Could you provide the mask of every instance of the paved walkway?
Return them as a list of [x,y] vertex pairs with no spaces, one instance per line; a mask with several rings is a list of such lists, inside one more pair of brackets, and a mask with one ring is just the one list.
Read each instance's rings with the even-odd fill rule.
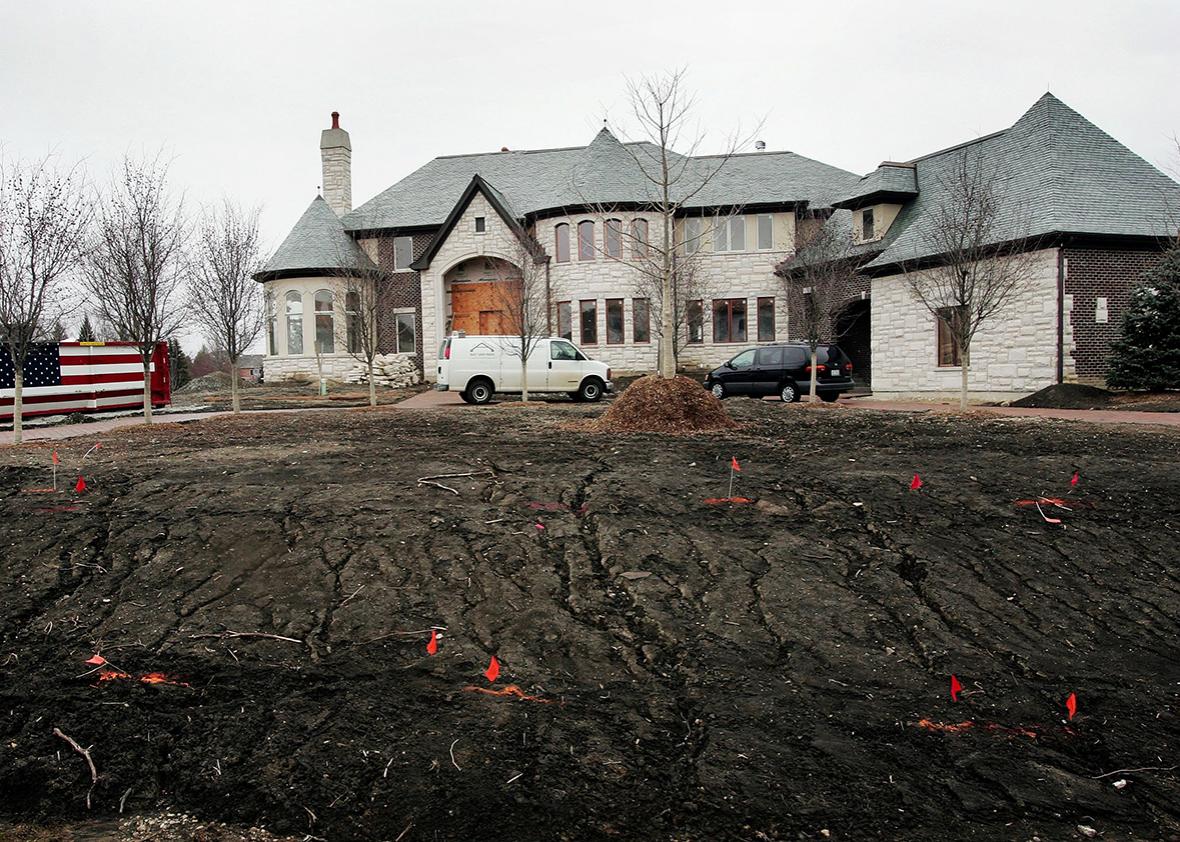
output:
[[[1040,417],[1108,424],[1121,423],[1180,427],[1180,413],[1112,410],[1048,409],[990,406],[970,406],[969,411],[1008,417]],[[958,403],[884,401],[867,398],[841,399],[837,405],[843,408],[907,412],[958,412]]]

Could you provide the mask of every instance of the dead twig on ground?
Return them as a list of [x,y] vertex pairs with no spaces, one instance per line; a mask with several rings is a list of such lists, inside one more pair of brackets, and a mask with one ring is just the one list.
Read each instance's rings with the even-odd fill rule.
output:
[[459,497],[459,491],[442,483],[427,479],[419,479],[417,482],[419,486],[424,485],[428,485],[440,488],[449,491]]
[[457,770],[462,771],[461,767],[457,764],[453,750],[459,739],[455,739],[452,743],[449,748],[449,752],[451,761],[454,766]]
[[414,822],[412,820],[401,833],[395,838],[394,842],[400,842],[406,835],[414,826]]
[[365,586],[362,584],[355,589],[351,594],[342,601],[339,607],[341,608],[358,595]]
[[98,779],[98,775],[96,767],[88,748],[83,748],[71,737],[56,727],[53,730],[53,734],[59,738],[67,742],[75,752],[82,756],[87,762],[91,776],[92,783],[86,795],[86,805],[89,810],[91,806],[91,794]]
[[1091,778],[1096,780],[1120,774],[1132,773],[1150,771],[1172,771],[1180,767],[1174,765],[1167,767],[1160,767],[1156,766],[1150,767],[1144,767],[1125,769],[1120,769],[1098,775]]
[[426,634],[432,631],[446,631],[447,627],[437,626],[433,626],[424,629],[403,631],[394,631],[363,642],[362,645],[380,641],[397,636],[410,636],[414,637]]
[[305,641],[289,637],[274,634],[257,632],[240,632],[228,630],[220,633],[203,633],[190,635],[190,639],[216,638],[218,639],[235,638],[260,638],[277,640],[307,645]]
[[126,800],[129,796],[133,790],[130,786],[123,794],[119,802],[119,815],[123,814]]

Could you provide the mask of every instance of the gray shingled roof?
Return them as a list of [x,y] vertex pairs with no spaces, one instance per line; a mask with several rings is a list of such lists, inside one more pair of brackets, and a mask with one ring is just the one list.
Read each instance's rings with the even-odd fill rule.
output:
[[260,275],[282,272],[309,270],[330,270],[357,267],[375,268],[356,242],[346,231],[340,219],[321,196],[317,196],[311,203],[265,266]]
[[[342,218],[347,230],[436,226],[441,224],[476,173],[494,186],[514,213],[524,215],[543,210],[581,205],[647,201],[653,198],[651,183],[642,174],[633,156],[652,155],[656,148],[646,143],[622,144],[604,127],[588,146],[547,150],[504,152],[436,158]],[[763,152],[735,156],[729,160],[709,185],[684,206],[707,207],[764,203],[805,202],[826,207],[835,196],[847,193],[857,181],[856,175],[789,152]],[[689,167],[711,168],[718,159],[704,156],[690,160]]]
[[862,178],[849,195],[834,202],[839,207],[857,207],[870,197],[882,194],[888,194],[899,198],[916,195],[918,191],[914,166],[910,164],[900,164],[888,162],[881,164],[876,170]]
[[977,155],[981,165],[1000,168],[1005,178],[1004,198],[997,233],[997,242],[1051,234],[1130,235],[1162,237],[1175,234],[1176,213],[1180,208],[1180,185],[1047,92],[1009,129],[914,160],[919,195],[905,205],[881,244],[883,252],[866,266],[879,267],[931,256],[930,235],[934,210],[946,199],[946,176],[964,154]]

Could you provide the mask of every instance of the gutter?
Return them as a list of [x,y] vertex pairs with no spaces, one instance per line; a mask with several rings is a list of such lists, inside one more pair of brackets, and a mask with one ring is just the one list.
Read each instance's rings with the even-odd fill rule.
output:
[[1064,380],[1064,320],[1065,316],[1064,309],[1064,290],[1065,262],[1063,245],[1059,245],[1057,256],[1057,326],[1056,383],[1061,384]]

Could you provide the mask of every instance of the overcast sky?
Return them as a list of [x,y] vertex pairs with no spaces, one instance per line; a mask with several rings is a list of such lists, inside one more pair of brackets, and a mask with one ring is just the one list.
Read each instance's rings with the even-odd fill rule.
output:
[[687,66],[701,127],[716,135],[765,121],[761,134],[769,149],[787,149],[863,174],[884,159],[905,160],[1010,125],[1047,89],[1152,163],[1174,171],[1179,163],[1172,137],[1180,131],[1180,3],[1175,0],[884,2],[628,2],[324,2],[69,2],[0,0],[0,143],[8,157],[37,157],[53,149],[68,161],[83,157],[98,178],[126,151],[167,149],[174,158],[173,177],[193,205],[226,195],[245,205],[261,205],[267,249],[275,248],[320,185],[319,134],[337,109],[353,141],[353,201],[358,205],[436,155],[586,144],[605,119],[624,137],[629,126],[625,79]]

